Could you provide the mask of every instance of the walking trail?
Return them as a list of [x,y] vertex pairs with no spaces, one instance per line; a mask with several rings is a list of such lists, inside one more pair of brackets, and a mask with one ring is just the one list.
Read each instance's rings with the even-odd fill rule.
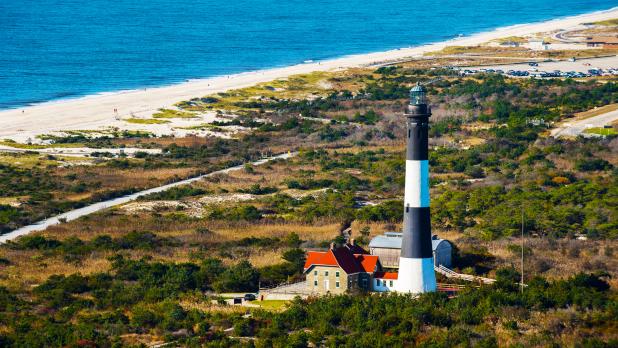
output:
[[[214,175],[226,173],[233,171],[242,169],[244,164],[213,172],[184,180],[138,192],[133,194],[113,199],[106,201],[100,202],[77,209],[19,228],[6,234],[0,235],[0,244],[31,233],[37,231],[41,231],[53,225],[59,224],[61,221],[70,221],[108,208],[126,203],[135,200],[140,197],[159,192],[165,191],[173,187],[189,184]],[[279,159],[288,159],[297,153],[287,153],[278,155],[259,160],[251,163],[253,165],[260,165],[272,160]]]

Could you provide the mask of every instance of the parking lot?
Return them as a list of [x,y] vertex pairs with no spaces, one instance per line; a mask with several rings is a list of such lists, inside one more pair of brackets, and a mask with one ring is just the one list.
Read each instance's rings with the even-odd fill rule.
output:
[[613,56],[609,57],[584,59],[572,59],[557,61],[533,61],[513,64],[509,64],[488,66],[464,67],[457,68],[461,75],[469,75],[479,73],[498,73],[513,77],[555,78],[560,77],[567,78],[565,77],[576,78],[598,76],[618,76],[618,56]]

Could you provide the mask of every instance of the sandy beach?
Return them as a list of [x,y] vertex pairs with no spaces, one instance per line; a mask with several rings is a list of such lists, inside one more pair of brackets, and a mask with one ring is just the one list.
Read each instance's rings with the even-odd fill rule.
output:
[[100,129],[104,127],[121,127],[125,122],[119,119],[133,117],[148,117],[160,108],[169,107],[180,101],[237,88],[241,88],[293,75],[318,71],[330,71],[346,68],[381,64],[413,57],[454,45],[476,45],[500,38],[512,36],[523,36],[536,33],[575,28],[583,23],[618,18],[618,7],[610,10],[530,24],[517,25],[437,43],[414,47],[374,53],[348,56],[336,59],[258,71],[191,81],[163,87],[99,94],[73,99],[49,102],[23,108],[0,111],[0,139],[11,139],[22,142],[40,135],[56,131],[71,130]]

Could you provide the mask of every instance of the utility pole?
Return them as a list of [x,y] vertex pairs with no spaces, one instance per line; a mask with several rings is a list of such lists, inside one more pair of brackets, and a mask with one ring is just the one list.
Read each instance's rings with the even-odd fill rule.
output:
[[524,283],[524,206],[523,201],[522,199],[521,212],[521,273],[520,288],[520,292],[523,293]]

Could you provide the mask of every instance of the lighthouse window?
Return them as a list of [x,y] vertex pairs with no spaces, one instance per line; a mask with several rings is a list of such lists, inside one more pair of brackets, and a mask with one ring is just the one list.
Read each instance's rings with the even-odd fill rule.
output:
[[329,274],[328,270],[327,272],[326,270],[324,273],[325,276],[328,276]]
[[318,271],[316,269],[314,272],[314,276],[317,276],[318,275]]
[[339,288],[340,286],[340,282],[337,281],[336,284],[336,288]]
[[335,275],[337,276],[335,277],[339,277],[340,275],[341,274],[337,271]]
[[316,281],[318,280],[314,281],[314,286],[318,286],[318,281]]

